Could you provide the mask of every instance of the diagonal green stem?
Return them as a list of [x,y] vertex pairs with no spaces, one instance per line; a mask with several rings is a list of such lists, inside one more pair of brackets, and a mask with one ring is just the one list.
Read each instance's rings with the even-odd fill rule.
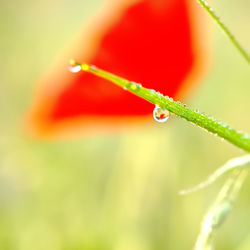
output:
[[230,40],[237,49],[249,64],[250,62],[250,57],[246,51],[235,38],[228,28],[226,27],[224,23],[222,23],[219,17],[218,17],[214,11],[208,4],[205,0],[197,0],[202,6],[210,15],[215,21],[219,26],[225,33]]
[[155,92],[155,90],[142,87],[141,85],[127,80],[103,70],[99,69],[94,66],[90,66],[86,64],[81,64],[74,62],[72,65],[76,67],[81,67],[81,69],[97,76],[108,80],[142,98],[171,112],[178,116],[187,120],[203,128],[212,133],[217,135],[222,138],[230,142],[240,148],[250,153],[250,137],[246,134],[238,131],[234,129],[228,125],[216,120],[212,117],[207,116],[199,111],[191,109],[184,104],[175,101],[171,98],[167,96],[163,96],[160,92]]

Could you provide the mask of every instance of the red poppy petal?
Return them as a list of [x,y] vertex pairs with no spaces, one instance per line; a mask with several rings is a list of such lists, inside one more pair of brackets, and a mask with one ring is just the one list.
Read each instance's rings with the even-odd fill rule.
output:
[[[86,43],[86,36],[78,40],[78,44],[82,44],[70,57],[76,55],[77,61],[89,63],[128,79],[142,83],[146,87],[155,89],[166,95],[175,96],[180,90],[185,81],[195,67],[199,56],[194,52],[195,42],[193,34],[190,7],[186,0],[144,0],[125,7],[121,5],[117,15],[110,16],[108,21],[102,27],[92,31]],[[56,68],[43,80],[48,87],[43,89],[33,113],[37,125],[44,128],[44,124],[48,128],[75,120],[82,121],[81,125],[91,124],[91,118],[95,124],[97,118],[105,123],[110,123],[109,118],[144,117],[152,113],[152,105],[145,101],[104,80],[84,72],[74,74],[67,71],[66,61],[70,58],[66,56],[63,60],[63,65]],[[90,53],[86,53],[86,46],[92,48]]]

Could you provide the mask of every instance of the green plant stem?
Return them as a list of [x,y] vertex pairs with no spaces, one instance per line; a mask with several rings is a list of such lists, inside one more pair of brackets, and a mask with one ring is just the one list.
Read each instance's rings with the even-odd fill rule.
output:
[[191,193],[204,188],[216,181],[218,178],[227,173],[233,171],[237,169],[246,169],[250,167],[250,154],[242,156],[235,158],[234,158],[225,163],[224,165],[219,168],[210,176],[204,181],[197,185],[191,188],[183,190],[180,191],[179,194],[184,195]]
[[75,63],[74,65],[76,66],[80,65],[82,70],[86,71],[93,74],[97,76],[108,80],[138,96],[148,101],[153,104],[157,105],[168,110],[176,115],[189,121],[226,140],[230,142],[240,148],[250,153],[250,138],[248,135],[238,131],[234,129],[228,125],[216,120],[212,117],[210,117],[196,110],[194,110],[179,102],[174,101],[173,99],[167,96],[163,96],[160,92],[155,92],[155,90],[142,87],[141,85],[134,82],[129,81],[125,79],[95,67],[84,64]]
[[244,169],[237,169],[232,172],[230,177],[226,181],[219,193],[214,203],[209,210],[206,215],[202,223],[201,231],[200,232],[194,250],[212,250],[214,249],[213,245],[215,236],[217,231],[222,224],[228,216],[232,209],[241,187],[247,175],[248,171]]
[[225,33],[230,40],[240,53],[245,59],[249,64],[250,62],[250,57],[246,51],[235,38],[228,28],[225,25],[216,14],[214,11],[208,4],[205,0],[197,0],[202,6],[210,15],[215,21],[219,26]]

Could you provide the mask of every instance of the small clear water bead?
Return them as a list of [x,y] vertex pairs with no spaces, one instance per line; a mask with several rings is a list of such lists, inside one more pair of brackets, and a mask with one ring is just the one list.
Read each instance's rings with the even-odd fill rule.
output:
[[69,69],[71,72],[76,73],[80,71],[81,71],[81,65],[77,65],[73,66],[70,66]]
[[130,89],[134,91],[139,89],[143,86],[141,84],[134,82],[131,81],[129,87]]
[[153,111],[153,117],[157,122],[161,122],[162,123],[167,121],[169,117],[169,113],[170,115],[169,111],[156,105]]

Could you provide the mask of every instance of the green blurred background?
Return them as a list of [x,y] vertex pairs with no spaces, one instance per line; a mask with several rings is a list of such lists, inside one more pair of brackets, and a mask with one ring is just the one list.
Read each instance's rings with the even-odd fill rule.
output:
[[[177,195],[179,190],[198,183],[231,157],[242,155],[242,151],[227,143],[180,119],[173,117],[165,124],[152,123],[120,133],[71,140],[51,141],[41,141],[30,139],[23,131],[22,123],[31,101],[37,79],[47,68],[61,47],[71,40],[85,21],[99,8],[102,0],[82,1],[17,0],[1,2],[0,13],[0,46],[1,56],[0,81],[0,250],[97,250],[101,249],[132,250],[192,249],[197,235],[202,217],[213,200],[223,182],[223,178],[208,188],[185,197]],[[193,107],[212,115],[243,131],[250,132],[250,75],[249,66],[212,21],[212,66],[209,74],[186,101]],[[249,215],[250,203],[249,194],[250,186],[248,178],[232,213],[217,235],[217,249],[234,249],[245,250],[250,249],[250,222]],[[213,1],[213,7],[246,48],[250,51],[249,14],[250,4],[249,0],[235,1]]]

